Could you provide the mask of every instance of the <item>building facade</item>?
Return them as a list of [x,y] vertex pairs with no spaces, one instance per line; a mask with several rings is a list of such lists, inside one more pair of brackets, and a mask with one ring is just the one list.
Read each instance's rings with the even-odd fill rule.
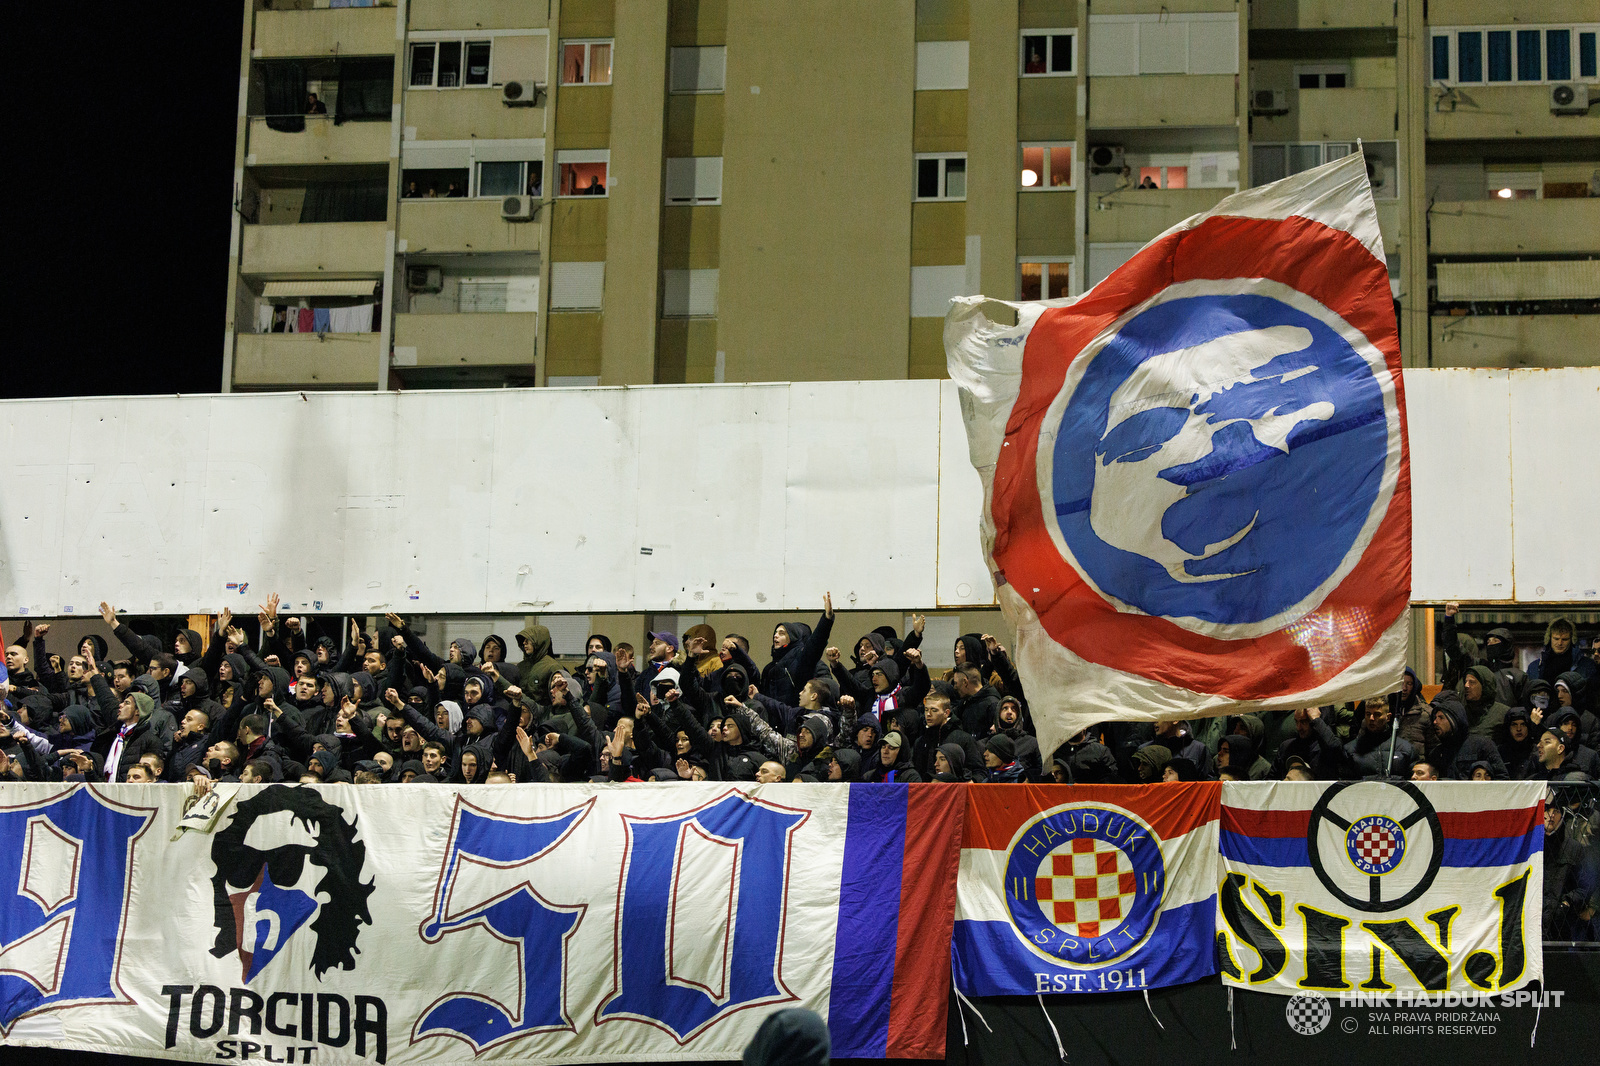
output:
[[942,317],[952,295],[1041,299],[1084,292],[1159,232],[1232,193],[1363,149],[1369,165],[1408,365],[1503,367],[1600,364],[1600,118],[1595,23],[1563,0],[881,0],[368,0],[246,0],[224,388],[376,388],[943,377]]

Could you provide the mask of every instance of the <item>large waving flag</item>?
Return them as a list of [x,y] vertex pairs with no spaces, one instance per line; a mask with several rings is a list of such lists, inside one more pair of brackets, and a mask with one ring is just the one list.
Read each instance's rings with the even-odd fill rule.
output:
[[1361,155],[1233,196],[1162,234],[1083,297],[1017,305],[1018,326],[1001,326],[982,315],[982,298],[958,299],[945,325],[949,369],[961,392],[971,456],[986,489],[981,533],[1003,609],[1017,631],[1017,660],[1046,752],[1085,725],[1108,719],[1169,719],[1327,703],[1391,691],[1402,677],[1410,583],[1410,495],[1398,337],[1376,215]]
[[973,996],[1126,991],[1185,983],[1215,974],[1216,862],[1221,786],[1217,782],[1141,785],[968,787],[953,936],[953,972],[956,989]]
[[1543,804],[1546,782],[1361,782],[1223,782],[1220,843],[1223,866],[1218,925],[1223,983],[1287,996],[1312,991],[1505,992],[1542,978]]

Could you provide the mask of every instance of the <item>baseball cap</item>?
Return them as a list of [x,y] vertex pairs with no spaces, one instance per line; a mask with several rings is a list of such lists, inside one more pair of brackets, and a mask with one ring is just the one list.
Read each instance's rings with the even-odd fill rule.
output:
[[669,682],[675,686],[680,683],[681,677],[678,670],[672,667],[666,667],[657,672],[654,678],[654,682]]
[[675,650],[679,649],[679,641],[676,635],[666,632],[649,632],[648,635],[651,640],[660,640],[667,644]]
[[1286,769],[1293,769],[1298,768],[1303,769],[1309,772],[1311,768],[1306,760],[1298,756],[1293,756],[1288,759]]
[[883,746],[888,748],[899,749],[903,747],[903,739],[902,734],[897,731],[892,731],[885,735],[882,741]]

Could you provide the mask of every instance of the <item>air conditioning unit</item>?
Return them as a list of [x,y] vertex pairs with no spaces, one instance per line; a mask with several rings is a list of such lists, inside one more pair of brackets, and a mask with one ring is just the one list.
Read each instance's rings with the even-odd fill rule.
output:
[[539,84],[530,80],[506,81],[502,86],[502,102],[507,106],[534,106],[538,103],[542,90]]
[[527,195],[505,196],[502,201],[502,218],[509,221],[525,221],[533,219],[537,213],[540,203],[538,198]]
[[408,291],[415,293],[438,293],[442,291],[442,275],[441,268],[436,266],[407,266],[406,281]]
[[1120,171],[1124,165],[1124,148],[1120,146],[1101,145],[1090,148],[1089,157],[1089,164],[1091,172],[1095,173],[1112,172]]
[[1250,94],[1250,109],[1252,115],[1281,115],[1289,113],[1290,109],[1287,91],[1282,89],[1265,89],[1261,90],[1252,90]]
[[1569,114],[1582,115],[1588,112],[1590,106],[1589,85],[1580,83],[1562,83],[1550,85],[1550,111],[1554,114]]

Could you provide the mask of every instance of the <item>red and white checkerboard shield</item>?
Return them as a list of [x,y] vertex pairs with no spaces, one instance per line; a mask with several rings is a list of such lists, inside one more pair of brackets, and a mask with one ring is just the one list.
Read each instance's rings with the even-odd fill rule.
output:
[[1041,859],[1035,883],[1035,893],[1046,913],[1058,927],[1074,936],[1092,938],[1108,934],[1116,928],[1128,914],[1137,891],[1137,876],[1125,852],[1113,845],[1095,838],[1077,838]]

